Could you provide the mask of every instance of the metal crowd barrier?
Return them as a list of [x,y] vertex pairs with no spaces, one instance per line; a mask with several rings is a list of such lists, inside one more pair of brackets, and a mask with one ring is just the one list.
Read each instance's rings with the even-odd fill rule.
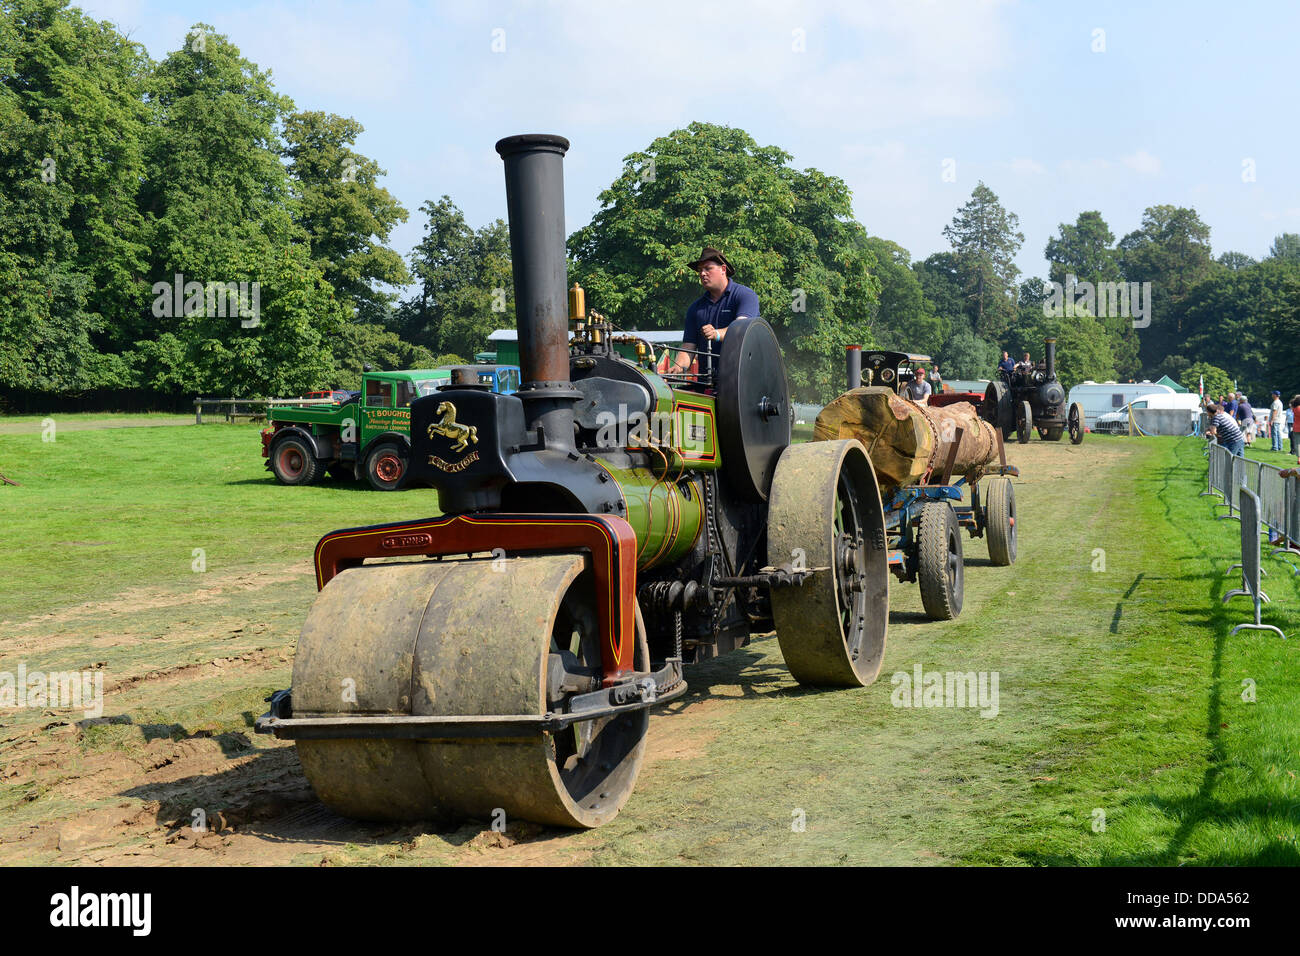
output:
[[[1215,503],[1215,507],[1226,506],[1229,513],[1217,516],[1241,521],[1241,562],[1228,569],[1242,568],[1242,587],[1228,592],[1223,598],[1223,604],[1235,596],[1249,596],[1254,604],[1254,622],[1239,625],[1232,630],[1233,636],[1241,629],[1266,630],[1285,636],[1277,627],[1260,623],[1261,604],[1270,600],[1260,587],[1260,579],[1268,573],[1261,565],[1261,524],[1270,542],[1276,544],[1269,555],[1288,554],[1300,555],[1300,473],[1293,469],[1283,469],[1231,454],[1216,442],[1208,446],[1207,488],[1200,496],[1221,496],[1223,500]],[[1300,573],[1300,569],[1293,565],[1293,573]]]
[[1243,489],[1239,497],[1241,516],[1241,546],[1242,562],[1232,566],[1229,570],[1241,567],[1243,588],[1231,590],[1223,596],[1222,603],[1226,604],[1231,597],[1242,595],[1250,597],[1253,601],[1254,621],[1238,625],[1231,630],[1230,637],[1244,629],[1273,631],[1286,640],[1285,635],[1277,626],[1261,624],[1261,603],[1270,600],[1260,587],[1261,567],[1261,553],[1258,529],[1262,517],[1260,499],[1251,489]]

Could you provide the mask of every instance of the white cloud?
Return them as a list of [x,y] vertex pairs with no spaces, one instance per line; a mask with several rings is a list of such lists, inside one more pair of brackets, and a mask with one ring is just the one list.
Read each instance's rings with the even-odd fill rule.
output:
[[[668,0],[652,6],[611,4],[591,0],[547,6],[545,17],[521,13],[518,24],[507,28],[508,53],[480,65],[474,77],[483,99],[502,102],[508,111],[518,102],[552,104],[555,120],[570,125],[592,125],[630,120],[659,126],[689,121],[711,107],[726,111],[737,101],[760,105],[794,125],[873,129],[940,118],[978,118],[1005,110],[1005,98],[996,86],[1008,45],[994,5],[959,1],[920,5],[900,1],[866,6],[847,2],[802,6],[763,0],[745,3],[728,0],[702,5],[695,0]],[[805,52],[794,51],[796,29],[804,32]]]
[[1010,162],[1009,167],[1014,174],[1021,175],[1040,175],[1046,173],[1046,168],[1040,163],[1030,158],[1015,158]]
[[1143,149],[1139,149],[1135,154],[1122,157],[1121,162],[1127,167],[1139,173],[1147,175],[1155,175],[1161,173],[1162,165],[1160,159]]

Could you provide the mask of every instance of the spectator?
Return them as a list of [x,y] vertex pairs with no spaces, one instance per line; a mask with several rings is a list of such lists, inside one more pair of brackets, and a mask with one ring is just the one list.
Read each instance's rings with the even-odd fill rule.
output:
[[1207,408],[1207,412],[1210,416],[1209,424],[1206,431],[1207,438],[1213,437],[1221,447],[1225,448],[1232,455],[1241,456],[1243,451],[1243,436],[1235,421],[1218,405],[1211,403]]
[[998,370],[1005,384],[1010,385],[1010,379],[1015,367],[1014,361],[1010,359],[1008,352],[1004,350],[1002,354],[1002,359],[998,366]]
[[1236,397],[1236,408],[1235,417],[1244,439],[1245,447],[1251,447],[1256,436],[1256,423],[1253,409],[1243,393],[1237,392]]
[[1219,404],[1222,410],[1229,416],[1235,418],[1237,406],[1235,395],[1229,394],[1228,396],[1220,398]]
[[1295,395],[1290,401],[1288,410],[1290,430],[1290,442],[1291,454],[1297,457],[1297,464],[1300,465],[1300,395]]
[[937,364],[933,364],[929,374],[929,378],[933,394],[939,394],[943,389],[941,375]]
[[1272,400],[1270,406],[1269,420],[1271,443],[1271,451],[1283,452],[1283,437],[1284,415],[1283,407],[1280,397],[1280,391],[1274,389],[1271,394]]

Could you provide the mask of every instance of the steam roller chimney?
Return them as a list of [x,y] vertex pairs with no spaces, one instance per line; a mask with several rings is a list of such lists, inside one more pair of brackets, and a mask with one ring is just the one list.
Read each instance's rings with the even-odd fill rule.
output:
[[855,389],[861,386],[861,345],[848,345],[846,349],[847,377],[847,385],[850,390]]
[[1045,367],[1046,375],[1048,380],[1055,378],[1056,338],[1045,338]]
[[563,177],[563,158],[570,144],[566,138],[549,134],[521,134],[500,139],[495,146],[504,163],[522,384],[515,395],[523,402],[527,426],[549,448],[570,452],[574,447],[574,404],[582,395],[571,384],[569,372],[569,343]]

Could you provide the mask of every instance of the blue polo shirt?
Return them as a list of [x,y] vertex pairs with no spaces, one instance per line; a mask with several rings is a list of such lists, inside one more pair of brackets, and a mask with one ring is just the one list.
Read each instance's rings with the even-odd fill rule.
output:
[[731,280],[717,302],[713,302],[706,292],[687,309],[683,343],[702,351],[706,343],[710,345],[714,356],[720,355],[720,342],[705,340],[700,330],[706,325],[711,325],[718,329],[724,329],[735,319],[743,316],[753,318],[759,317],[759,299],[752,289]]

